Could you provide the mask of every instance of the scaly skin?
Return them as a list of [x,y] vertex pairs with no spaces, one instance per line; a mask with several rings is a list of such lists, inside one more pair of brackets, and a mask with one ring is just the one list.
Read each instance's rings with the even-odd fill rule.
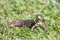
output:
[[30,29],[34,24],[35,26],[35,21],[33,20],[25,20],[21,21],[17,21],[11,22],[7,24],[2,27],[2,33],[6,30],[4,29],[14,26],[15,27],[24,28],[25,25],[30,25]]

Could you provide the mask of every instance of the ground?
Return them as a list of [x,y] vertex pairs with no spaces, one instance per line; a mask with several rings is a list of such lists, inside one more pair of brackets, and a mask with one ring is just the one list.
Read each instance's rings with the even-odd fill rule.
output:
[[44,18],[45,24],[46,24],[48,28],[48,32],[46,32],[41,28],[39,27],[35,28],[33,32],[30,31],[28,27],[23,28],[25,29],[20,29],[15,27],[7,28],[4,33],[3,36],[0,32],[0,39],[1,40],[60,40],[60,6],[52,3],[50,0],[46,1],[47,0],[0,0],[0,31],[1,32],[2,26],[10,22],[18,20],[22,20],[31,19],[35,20],[35,15],[37,14],[41,14]]

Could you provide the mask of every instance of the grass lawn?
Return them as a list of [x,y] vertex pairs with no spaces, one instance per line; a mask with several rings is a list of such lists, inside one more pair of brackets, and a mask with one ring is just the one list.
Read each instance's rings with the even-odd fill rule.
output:
[[[52,3],[50,0],[46,1],[47,0],[0,0],[0,40],[60,40],[60,6]],[[40,27],[36,27],[32,33],[29,28],[27,26],[23,29],[18,29],[20,28],[16,27],[7,28],[2,36],[1,31],[3,30],[1,30],[3,25],[4,25],[10,22],[18,20],[24,20],[31,19],[35,20],[36,19],[35,16],[37,14],[41,14],[44,18],[44,20],[48,28],[48,32],[46,32],[41,28]]]

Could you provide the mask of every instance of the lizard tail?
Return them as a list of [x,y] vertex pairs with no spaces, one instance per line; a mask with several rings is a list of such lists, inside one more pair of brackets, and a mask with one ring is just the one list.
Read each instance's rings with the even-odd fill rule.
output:
[[9,25],[3,25],[2,28],[2,33],[1,31],[2,35],[6,29],[8,26]]

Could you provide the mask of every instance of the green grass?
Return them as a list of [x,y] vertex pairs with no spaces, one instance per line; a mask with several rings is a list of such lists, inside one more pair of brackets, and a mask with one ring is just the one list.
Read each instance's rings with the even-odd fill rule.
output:
[[0,31],[1,33],[1,29],[3,25],[13,21],[20,20],[32,19],[35,20],[35,15],[37,14],[41,14],[44,18],[44,20],[48,28],[48,32],[44,32],[44,30],[43,29],[39,27],[35,28],[33,32],[30,31],[28,27],[26,27],[23,29],[21,29],[14,27],[9,28],[5,30],[4,34],[3,36],[0,32],[0,40],[60,40],[60,6],[54,4],[50,1],[48,0],[50,2],[45,2],[46,0],[2,0],[4,1],[0,0]]

